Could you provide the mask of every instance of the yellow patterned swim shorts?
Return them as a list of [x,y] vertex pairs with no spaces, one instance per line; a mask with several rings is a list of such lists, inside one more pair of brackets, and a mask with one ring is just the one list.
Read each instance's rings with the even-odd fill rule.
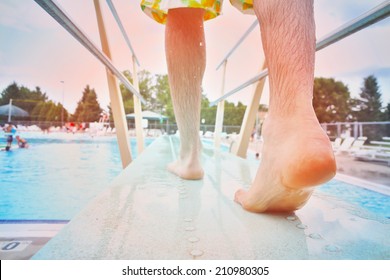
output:
[[[153,19],[158,22],[163,24],[166,22],[168,11],[169,9],[178,8],[201,8],[205,10],[204,20],[208,20],[216,17],[220,14],[223,0],[141,0],[141,7],[144,12]],[[248,13],[253,14],[253,0],[230,0],[231,4],[244,13]]]

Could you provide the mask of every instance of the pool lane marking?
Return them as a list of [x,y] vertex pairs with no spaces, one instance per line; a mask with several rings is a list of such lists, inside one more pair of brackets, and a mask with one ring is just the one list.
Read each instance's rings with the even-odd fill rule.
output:
[[0,252],[20,252],[25,250],[32,242],[31,240],[14,240],[12,241],[0,241]]

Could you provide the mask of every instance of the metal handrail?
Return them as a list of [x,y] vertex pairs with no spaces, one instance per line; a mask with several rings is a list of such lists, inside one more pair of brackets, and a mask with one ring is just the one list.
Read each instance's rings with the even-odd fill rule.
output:
[[127,78],[115,67],[111,61],[87,36],[70,18],[60,7],[58,4],[51,0],[33,0],[38,4],[64,28],[89,51],[110,70],[125,86],[131,93],[135,95],[145,104],[146,102],[139,92],[135,89]]
[[[316,43],[316,51],[320,50],[338,41],[375,23],[386,18],[390,15],[390,0],[388,0],[377,6],[371,10],[352,20],[341,26],[325,36]],[[267,76],[268,74],[268,68],[256,75],[236,88],[230,91],[224,95],[214,101],[210,102],[210,106],[216,105],[220,101],[224,100],[242,89]]]
[[134,50],[132,46],[129,38],[120,19],[118,14],[116,10],[114,5],[111,0],[106,0],[107,3],[111,11],[111,12],[115,19],[120,30],[132,54],[133,55],[138,66],[140,66],[140,64]]
[[[258,24],[258,20],[255,20],[245,33],[243,35],[234,46],[222,60],[218,66],[217,65],[216,70],[218,70],[223,64],[238,47],[246,38]],[[108,1],[110,0],[106,0]]]

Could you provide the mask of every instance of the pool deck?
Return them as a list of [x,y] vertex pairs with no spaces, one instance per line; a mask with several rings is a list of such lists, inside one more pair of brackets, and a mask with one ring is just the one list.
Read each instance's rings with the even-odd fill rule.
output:
[[0,260],[22,260],[29,259],[37,252],[51,239],[69,222],[67,221],[0,221]]
[[[46,221],[0,221],[0,259],[4,260],[9,259],[29,259],[33,256],[55,236],[64,228],[68,221]],[[200,188],[202,190],[194,196],[204,201],[210,200],[204,198],[205,188],[212,188],[217,189],[215,183],[226,177],[230,169],[225,169],[219,163],[223,160],[231,159],[231,155],[221,154],[217,154],[211,150],[206,150],[203,155],[202,159],[206,169],[206,176],[204,181],[199,186],[193,187],[194,182],[188,182],[175,178],[166,178],[172,176],[168,173],[161,176],[177,187],[168,188],[167,186],[161,186],[157,181],[154,190],[149,191],[152,196],[154,192],[154,198],[159,200],[176,190],[176,196],[174,200],[180,202],[189,201],[190,205],[194,204],[192,193],[192,189]],[[378,191],[390,195],[390,167],[381,165],[364,162],[354,161],[352,157],[343,155],[337,156],[338,170],[337,179]],[[340,207],[340,203],[331,202],[326,198],[314,195],[307,206],[294,215],[288,216],[281,216],[282,222],[286,224],[285,218],[289,216],[287,225],[292,225],[299,226],[301,219],[305,220],[310,208],[315,208],[317,212],[323,212],[324,217],[335,211],[334,209],[339,208],[350,209],[347,211],[340,211],[356,224],[363,223],[368,218],[370,224],[375,227],[379,221],[379,228],[389,230],[388,221],[380,221],[361,213],[355,216],[349,205]],[[283,254],[284,258],[294,259],[295,258],[347,258],[354,259],[359,258],[370,259],[374,258],[389,259],[389,242],[382,243],[388,249],[380,254],[372,255],[362,254],[358,256],[337,252],[329,252],[333,250],[341,250],[341,247],[332,247],[330,239],[326,241],[321,234],[322,240],[313,243],[313,237],[318,235],[310,235],[308,228],[299,230],[300,233],[304,232],[303,241],[299,244],[305,246],[309,245],[308,250],[309,254]],[[250,220],[253,214],[245,213],[231,200],[234,190],[222,188],[216,194],[215,203],[219,204],[216,210],[215,205],[209,205],[210,211],[214,213],[224,211],[236,219],[245,217]],[[161,149],[166,149],[165,160],[158,164],[164,166],[161,170],[165,171],[165,163],[171,161],[178,149],[178,142],[174,139],[170,139],[174,141],[160,141],[158,151],[156,147],[145,152],[142,157],[146,157],[145,161],[148,161],[148,170],[151,165],[156,164],[155,159],[156,152],[159,154],[158,158],[161,158],[164,154]],[[247,156],[252,159],[242,166],[242,162],[238,165],[242,171],[233,170],[240,175],[233,178],[234,186],[230,180],[225,178],[230,183],[225,183],[225,185],[233,186],[234,189],[241,184],[248,187],[250,181],[254,174],[257,167],[257,162],[252,154]],[[188,237],[191,232],[185,229],[186,224],[190,229],[197,222],[194,218],[183,218],[181,228]],[[245,258],[245,256],[235,257],[228,254],[217,257],[212,255],[207,254],[207,251],[202,250],[202,255],[195,258]],[[92,259],[119,258],[123,255],[87,255],[83,257]],[[196,243],[201,244],[200,238],[195,236],[191,241],[187,239],[189,243],[192,247],[187,246],[187,251],[192,257],[190,248],[195,248]],[[117,182],[131,180],[127,175],[121,175],[118,179],[114,181],[111,188],[118,188]],[[252,221],[261,225],[265,223],[267,228],[272,227],[262,220],[265,218],[256,218]],[[321,224],[322,217],[315,227],[328,230],[327,223]],[[281,222],[278,216],[273,215],[269,215],[270,220],[277,224]],[[222,225],[229,221],[228,216],[219,221],[214,218],[212,220]],[[217,178],[209,168],[211,167],[216,171],[217,168],[221,169]],[[49,256],[41,252],[34,258],[49,258]],[[140,168],[139,166],[125,171],[126,174],[134,173],[134,169]],[[313,245],[319,246],[317,253],[313,254],[312,249]],[[142,185],[135,186],[135,193],[143,189]],[[255,151],[258,146],[251,143],[250,150]],[[160,258],[175,258],[175,255],[164,255]],[[227,210],[219,205],[223,203],[229,206]],[[279,258],[273,252],[269,258]],[[131,165],[142,165],[142,163],[136,161]],[[367,231],[367,227],[360,230],[361,234]],[[65,255],[63,257],[57,256],[51,256],[50,258],[66,258]],[[188,212],[191,207],[187,205],[184,209]],[[264,241],[272,241],[270,237],[266,237]],[[194,228],[195,234],[200,236],[197,229]],[[253,258],[264,258],[265,256],[260,257],[252,255]],[[69,258],[80,258],[74,255],[71,257],[69,254]],[[209,182],[213,177],[215,182]],[[211,163],[216,160],[217,165]],[[361,236],[363,242],[367,241]],[[371,235],[369,230],[366,235]],[[378,239],[373,242],[378,244]],[[211,192],[206,196],[212,196]],[[270,231],[270,235],[276,232]],[[340,230],[347,232],[351,230]],[[231,225],[224,225],[230,228]],[[326,210],[330,206],[330,211]],[[187,195],[183,192],[188,191]],[[199,209],[198,212],[205,210]],[[322,253],[318,254],[319,249]],[[340,244],[335,241],[334,244]],[[200,204],[199,200],[196,204]],[[343,222],[341,218],[339,222]],[[243,170],[248,170],[243,173]],[[88,208],[92,207],[93,203]],[[261,217],[264,215],[257,215]]]
[[254,160],[245,160],[209,149],[204,149],[201,160],[205,170],[204,180],[184,181],[165,171],[166,164],[175,158],[179,147],[178,139],[171,137],[160,137],[114,180],[109,188],[97,197],[38,252],[31,258],[36,259],[210,259],[390,259],[390,241],[388,237],[390,230],[390,221],[355,207],[331,196],[320,193],[315,193],[304,208],[294,213],[284,214],[255,214],[246,212],[233,201],[234,191],[243,186],[248,188],[257,169],[258,163]]

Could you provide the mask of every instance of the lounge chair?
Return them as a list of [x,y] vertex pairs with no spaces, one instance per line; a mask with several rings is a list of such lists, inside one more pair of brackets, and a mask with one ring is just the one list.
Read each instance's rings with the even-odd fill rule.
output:
[[356,139],[353,143],[349,150],[349,153],[352,155],[356,153],[357,151],[361,150],[365,143],[367,139],[367,137],[360,137]]
[[390,165],[390,148],[383,149],[379,148],[370,148],[372,149],[367,149],[361,150],[357,152],[353,155],[356,160],[366,161],[381,162],[386,163],[389,167]]
[[355,159],[359,160],[368,161],[383,162],[390,166],[390,142],[385,140],[389,137],[383,137],[383,141],[371,141],[370,144],[374,144],[376,146],[367,146],[363,145],[360,150],[355,153],[354,155]]
[[347,138],[343,140],[340,146],[335,152],[337,154],[348,153],[352,145],[355,140],[355,138],[351,137],[347,137]]
[[334,142],[330,142],[332,143],[333,151],[337,151],[340,146],[341,146],[342,140],[340,137],[337,137]]

